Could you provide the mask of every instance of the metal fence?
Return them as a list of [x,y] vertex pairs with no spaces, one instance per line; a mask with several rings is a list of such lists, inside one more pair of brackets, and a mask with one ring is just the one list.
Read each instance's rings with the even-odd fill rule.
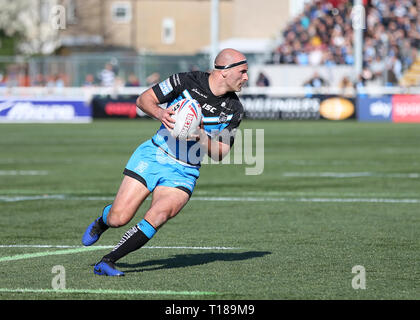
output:
[[101,85],[101,71],[105,69],[106,64],[110,64],[117,80],[125,84],[134,76],[138,80],[140,85],[149,85],[149,84],[165,78],[174,73],[187,71],[196,69],[205,71],[208,67],[208,56],[204,55],[184,56],[134,55],[136,56],[126,56],[118,53],[114,54],[106,53],[98,55],[99,54],[74,54],[70,56],[62,56],[32,57],[28,58],[22,57],[0,57],[0,85],[12,87],[21,86],[63,86],[76,87],[83,86],[88,78],[92,78],[96,85]]

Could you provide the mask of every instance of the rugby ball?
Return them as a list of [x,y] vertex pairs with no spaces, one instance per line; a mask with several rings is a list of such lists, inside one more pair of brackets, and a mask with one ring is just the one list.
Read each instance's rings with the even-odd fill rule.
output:
[[202,115],[201,108],[199,104],[196,100],[192,99],[182,99],[174,104],[172,107],[175,112],[171,117],[175,120],[174,127],[171,131],[171,136],[180,140],[186,140],[194,133],[201,122]]

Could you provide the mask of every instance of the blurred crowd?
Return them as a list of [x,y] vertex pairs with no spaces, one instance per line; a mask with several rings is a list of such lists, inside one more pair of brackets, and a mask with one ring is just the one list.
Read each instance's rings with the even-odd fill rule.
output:
[[[138,87],[141,85],[138,77],[134,73],[130,73],[126,78],[119,76],[119,70],[118,65],[110,63],[106,63],[103,69],[95,73],[87,73],[84,77],[83,83],[80,86],[87,87]],[[35,80],[32,85],[36,86],[59,87],[67,85],[67,81],[65,82],[63,81],[64,75],[53,77],[48,77],[44,78],[42,74],[37,74]],[[49,82],[48,78],[51,79]]]
[[[32,76],[28,75],[27,65],[23,64],[8,64],[5,74],[0,72],[0,87],[30,86],[54,88],[59,88],[71,86],[71,80],[69,75],[65,73],[56,73],[50,74],[38,73]],[[86,87],[138,87],[142,85],[140,82],[139,78],[135,73],[131,72],[125,77],[120,75],[118,64],[109,63],[105,64],[102,70],[99,69],[97,73],[88,73],[84,75],[84,79],[81,86]],[[159,82],[160,81],[160,77],[159,73],[152,73],[146,78],[145,85],[149,86]]]
[[[337,0],[313,0],[305,4],[303,12],[292,21],[282,33],[283,41],[272,54],[270,63],[278,64],[319,65],[350,65],[354,64],[353,45],[352,11],[353,1]],[[401,77],[403,71],[407,69],[416,58],[420,47],[420,0],[371,0],[364,1],[366,22],[364,33],[363,72],[359,77],[359,81],[370,81],[384,76],[391,85],[396,84]]]
[[[355,86],[362,86],[369,82],[377,80],[380,85],[397,85],[402,76],[404,71],[416,60],[420,46],[420,0],[363,0],[365,15],[363,59],[363,71],[353,79],[346,78],[342,80],[344,86],[348,86],[351,80]],[[320,66],[353,65],[355,61],[353,49],[352,0],[309,0],[305,3],[303,12],[294,18],[282,32],[282,43],[271,53],[270,64],[290,64],[310,66]],[[110,62],[96,72],[82,75],[83,86],[122,87],[149,86],[160,81],[160,75],[154,72],[141,82],[135,73],[119,72],[118,64]],[[72,82],[69,76],[63,73],[28,75],[28,69],[12,64],[0,74],[0,86],[36,86],[57,87],[70,86]],[[302,85],[315,87],[328,85],[328,81],[324,79],[315,73]],[[265,86],[270,86],[270,80],[261,72],[255,82],[248,85]]]
[[139,87],[141,84],[139,79],[134,73],[130,73],[127,77],[127,80],[118,75],[119,74],[118,65],[110,63],[106,63],[104,67],[101,71],[96,74],[89,73],[85,75],[85,79],[83,85],[85,87],[92,87],[96,86],[107,87],[124,87],[122,86],[131,87]]

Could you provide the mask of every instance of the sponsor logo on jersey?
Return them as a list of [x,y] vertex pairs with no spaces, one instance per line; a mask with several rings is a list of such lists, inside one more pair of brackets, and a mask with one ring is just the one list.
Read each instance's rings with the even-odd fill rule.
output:
[[195,88],[191,90],[200,96],[207,99],[208,98],[207,95],[204,94],[198,91],[199,90]]
[[171,92],[172,92],[173,88],[170,82],[170,80],[169,78],[159,83],[159,86],[163,95],[165,96]]
[[217,109],[215,108],[217,107],[214,107],[206,103],[205,103],[201,106],[202,108],[203,109],[209,111],[212,113],[215,113]]
[[227,115],[223,112],[221,112],[219,118],[218,122],[221,123],[225,123],[227,120]]

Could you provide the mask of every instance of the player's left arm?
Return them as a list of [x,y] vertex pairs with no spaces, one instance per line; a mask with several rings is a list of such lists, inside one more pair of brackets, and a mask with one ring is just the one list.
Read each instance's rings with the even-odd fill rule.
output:
[[207,134],[204,129],[200,129],[199,134],[199,141],[202,146],[207,152],[208,156],[212,159],[216,161],[221,161],[229,152],[231,148],[231,145],[222,142],[217,140],[218,139],[213,139],[209,136]]
[[236,110],[228,126],[222,130],[219,134],[211,138],[206,132],[202,125],[199,131],[199,142],[207,151],[208,156],[212,159],[216,161],[221,161],[229,152],[234,143],[235,136],[237,128],[238,128],[243,117],[243,107],[239,102]]

